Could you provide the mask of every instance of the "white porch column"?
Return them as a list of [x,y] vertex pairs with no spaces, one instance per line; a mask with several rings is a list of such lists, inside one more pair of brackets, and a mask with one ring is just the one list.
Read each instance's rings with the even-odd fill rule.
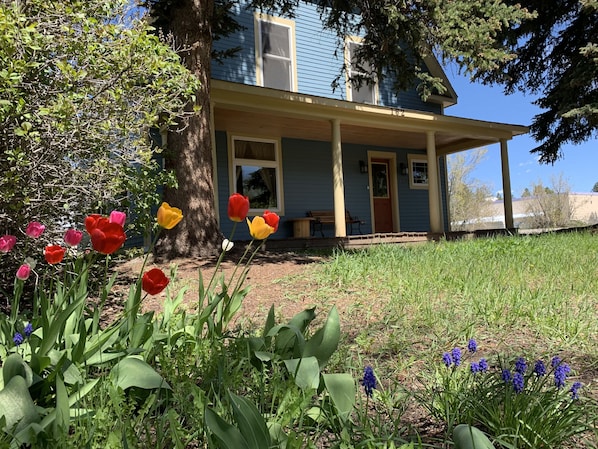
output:
[[344,188],[342,158],[342,147],[341,142],[340,119],[331,119],[332,131],[332,158],[333,180],[333,194],[335,221],[335,237],[346,237],[345,207]]
[[439,233],[443,232],[443,228],[441,216],[441,207],[438,170],[438,160],[436,152],[435,139],[435,133],[429,130],[426,134],[426,143],[428,170],[428,183],[430,230],[435,233]]
[[505,225],[506,229],[513,229],[514,227],[513,212],[509,165],[507,139],[501,139],[500,142],[501,155],[502,177],[505,221]]

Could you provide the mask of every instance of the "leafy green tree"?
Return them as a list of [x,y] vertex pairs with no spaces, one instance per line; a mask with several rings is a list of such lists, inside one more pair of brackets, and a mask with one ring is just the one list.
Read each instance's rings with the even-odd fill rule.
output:
[[526,19],[517,26],[501,30],[499,38],[517,54],[516,58],[499,62],[499,70],[478,76],[487,82],[504,84],[507,94],[516,90],[539,95],[535,102],[543,111],[534,117],[530,128],[533,136],[540,144],[530,151],[538,154],[543,163],[552,163],[562,156],[561,149],[565,143],[578,144],[597,136],[598,126],[598,43],[598,1],[594,0],[506,0],[506,4],[517,4],[535,13],[534,17]]
[[[175,182],[173,175],[161,170],[156,158],[155,146],[148,137],[148,129],[171,124],[189,114],[182,109],[199,88],[198,82],[181,64],[177,54],[161,42],[145,24],[126,11],[127,0],[49,2],[44,0],[0,1],[0,168],[0,235],[9,234],[24,238],[25,225],[32,220],[43,222],[47,229],[40,238],[49,242],[59,242],[67,226],[80,225],[84,216],[93,212],[108,212],[113,208],[127,210],[142,233],[150,224],[150,209],[159,199],[158,185]],[[23,263],[20,242],[15,250],[13,263]],[[4,270],[11,283],[14,278],[14,270]],[[3,257],[2,264],[9,263],[11,257]]]
[[471,230],[480,226],[483,218],[491,215],[491,208],[489,199],[491,195],[491,186],[471,177],[472,173],[485,158],[487,153],[487,148],[482,148],[450,155],[447,159],[448,175],[449,205],[450,209],[451,231]]
[[170,180],[167,174],[159,174],[153,142],[147,137],[149,128],[173,124],[175,119],[186,115],[181,111],[200,85],[182,65],[176,53],[159,41],[146,25],[126,11],[127,0],[49,2],[42,0],[4,2],[0,4],[0,156],[0,188],[3,194],[0,198],[1,231],[15,233],[30,220],[43,221],[50,230],[57,223],[79,222],[83,215],[113,207],[128,208],[140,219],[147,216],[150,203],[156,204],[156,186]]
[[[515,56],[494,38],[501,29],[520,22],[530,16],[526,9],[489,0],[458,0],[447,2],[412,0],[405,1],[383,0],[374,3],[363,0],[336,0],[331,2],[317,2],[323,28],[331,30],[337,35],[337,46],[342,49],[346,35],[363,35],[364,39],[356,55],[360,60],[370,62],[371,70],[364,67],[352,78],[358,84],[388,77],[393,80],[395,89],[400,90],[416,86],[423,97],[444,92],[442,81],[425,71],[424,58],[434,53],[445,59],[455,60],[467,72],[492,70]],[[198,94],[195,105],[200,111],[183,132],[169,134],[167,164],[177,172],[179,189],[166,189],[165,197],[175,203],[180,204],[188,220],[172,233],[166,234],[157,247],[161,254],[171,257],[215,252],[218,246],[219,234],[214,209],[210,128],[209,79],[213,40],[236,29],[229,13],[238,4],[238,0],[142,0],[155,20],[154,24],[167,35],[171,34],[181,47],[180,56],[201,81],[204,90]],[[276,14],[292,17],[300,2],[296,0],[249,0],[250,6]],[[338,85],[347,68],[339,61],[339,76],[331,81],[332,86]]]
[[593,187],[592,190],[592,192],[598,192],[598,182],[596,182]]
[[571,188],[561,174],[557,177],[553,177],[551,181],[551,186],[544,186],[541,181],[532,184],[532,195],[529,199],[529,204],[527,208],[527,216],[524,222],[524,226],[529,228],[546,229],[565,227],[570,225],[575,212],[575,205],[570,199]]

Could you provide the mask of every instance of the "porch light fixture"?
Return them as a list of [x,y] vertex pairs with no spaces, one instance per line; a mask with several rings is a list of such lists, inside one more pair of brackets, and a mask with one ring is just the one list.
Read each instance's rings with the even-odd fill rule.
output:
[[361,160],[359,160],[359,167],[360,173],[365,174],[369,173],[368,172],[368,167],[365,161]]
[[399,168],[400,174],[405,176],[408,175],[408,166],[401,162],[399,165]]

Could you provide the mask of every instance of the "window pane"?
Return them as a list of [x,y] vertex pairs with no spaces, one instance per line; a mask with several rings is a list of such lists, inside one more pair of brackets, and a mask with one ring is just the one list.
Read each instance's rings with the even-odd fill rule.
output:
[[275,161],[276,157],[275,144],[271,142],[262,142],[238,140],[234,139],[235,153],[235,158]]
[[264,87],[267,87],[284,90],[291,90],[290,69],[290,61],[265,57],[264,55],[263,62],[263,69]]
[[236,190],[249,198],[251,209],[274,209],[278,207],[277,203],[276,184],[276,170],[273,168],[268,168],[252,166],[236,166]]
[[355,86],[352,86],[351,92],[352,96],[351,98],[353,102],[357,102],[370,104],[374,104],[374,85],[368,85],[364,83],[358,90]]
[[419,161],[412,161],[412,180],[414,184],[428,184],[428,167],[427,162]]
[[262,51],[264,55],[268,54],[275,55],[287,58],[290,58],[290,50],[289,33],[287,27],[282,26],[268,22],[261,22]]
[[373,189],[372,191],[373,197],[380,198],[389,198],[388,187],[388,183],[387,164],[373,163],[371,164],[372,172],[372,179]]

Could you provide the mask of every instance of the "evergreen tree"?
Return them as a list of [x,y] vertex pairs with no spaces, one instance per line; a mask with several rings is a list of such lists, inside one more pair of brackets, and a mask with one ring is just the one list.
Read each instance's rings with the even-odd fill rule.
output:
[[540,144],[530,151],[538,153],[541,162],[552,163],[562,156],[561,149],[565,143],[578,144],[597,136],[598,127],[598,29],[598,0],[507,0],[509,4],[518,4],[534,12],[534,16],[513,27],[501,30],[500,39],[516,53],[517,57],[499,63],[500,69],[493,73],[476,75],[488,83],[503,83],[508,94],[516,90],[540,95],[534,103],[544,110],[534,118],[530,128],[533,136]]

